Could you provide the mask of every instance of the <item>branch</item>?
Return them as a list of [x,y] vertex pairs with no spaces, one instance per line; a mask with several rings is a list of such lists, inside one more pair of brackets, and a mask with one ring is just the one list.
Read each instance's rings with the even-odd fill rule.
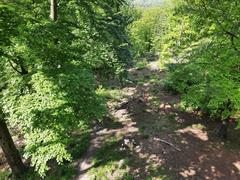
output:
[[180,150],[179,148],[175,146],[171,143],[159,138],[154,138],[155,141],[158,141],[166,144],[172,147],[176,150],[180,152],[181,152],[181,148]]
[[[220,21],[216,18],[214,18],[214,19],[220,27],[225,34],[229,36],[230,36],[231,44],[235,51],[237,51],[239,54],[240,50],[235,46],[234,39],[234,38],[238,39],[239,38],[236,34],[225,29]],[[206,12],[207,12],[207,7],[204,1],[205,0],[201,0],[201,1]]]
[[9,61],[10,66],[18,73],[21,75],[25,75],[29,73],[28,72],[24,67],[22,62],[21,60],[19,65],[21,70],[20,72],[15,66],[14,68],[14,66],[12,62],[13,61]]
[[20,71],[15,67],[14,66],[10,60],[9,62],[10,66],[18,73],[22,75],[22,72]]

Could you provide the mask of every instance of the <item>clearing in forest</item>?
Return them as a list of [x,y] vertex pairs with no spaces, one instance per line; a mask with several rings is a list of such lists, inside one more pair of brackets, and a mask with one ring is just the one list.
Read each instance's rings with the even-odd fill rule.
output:
[[231,132],[227,141],[222,141],[215,135],[217,123],[202,117],[193,112],[188,112],[182,109],[180,105],[180,97],[169,93],[164,90],[163,81],[165,73],[158,70],[158,62],[151,62],[145,67],[133,68],[129,70],[129,78],[131,82],[125,87],[111,90],[115,97],[108,103],[110,115],[100,128],[98,126],[91,136],[91,144],[89,149],[83,157],[77,163],[78,175],[74,178],[79,179],[162,179],[212,179],[235,180],[240,179],[240,153],[232,143],[237,136],[234,132]]

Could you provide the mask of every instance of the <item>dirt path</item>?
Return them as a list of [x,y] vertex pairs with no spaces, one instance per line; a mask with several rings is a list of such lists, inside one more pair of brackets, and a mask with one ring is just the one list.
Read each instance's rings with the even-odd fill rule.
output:
[[[118,127],[112,128],[101,128],[97,130],[91,134],[91,139],[90,146],[88,150],[84,156],[82,157],[78,163],[78,174],[76,178],[74,179],[81,180],[87,180],[92,178],[88,175],[88,170],[92,168],[94,166],[93,159],[95,153],[101,148],[108,138],[115,137],[120,137],[127,134],[132,133],[138,132],[138,128],[134,127],[135,123],[132,122],[128,117],[126,109],[124,109],[120,108],[129,102],[129,100],[127,99],[123,99],[118,104],[119,107],[117,111],[112,110],[113,115],[117,118],[119,123]],[[134,95],[134,94],[136,90],[135,88],[128,87],[130,88],[125,88],[126,93],[129,97]]]
[[[103,146],[107,139],[113,137],[117,137],[122,139],[120,144],[128,143],[133,140],[133,147],[128,149],[132,155],[130,166],[128,173],[135,179],[163,179],[207,179],[240,180],[240,153],[237,147],[235,150],[231,142],[236,138],[236,134],[230,134],[229,141],[223,142],[215,136],[216,123],[212,122],[197,115],[192,112],[182,111],[179,104],[180,98],[176,95],[172,95],[164,91],[162,83],[164,73],[159,71],[157,62],[151,62],[147,68],[141,69],[134,68],[129,70],[129,78],[134,82],[121,90],[127,94],[127,97],[120,100],[113,107],[109,107],[111,113],[118,125],[114,127],[105,127],[92,133],[90,147],[86,154],[78,163],[78,175],[76,179],[88,180],[89,179],[103,179],[105,178],[88,175],[89,170],[95,167],[93,159],[97,151]],[[115,179],[113,176],[105,179]],[[164,177],[161,173],[164,168]],[[151,170],[155,168],[154,172]]]

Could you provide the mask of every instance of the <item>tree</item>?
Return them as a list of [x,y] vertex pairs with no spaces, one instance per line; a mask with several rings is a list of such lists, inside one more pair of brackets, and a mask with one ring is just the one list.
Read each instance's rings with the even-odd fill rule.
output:
[[[126,62],[124,58],[127,53],[128,40],[125,31],[127,24],[128,17],[123,15],[124,1],[107,0],[97,1],[51,1],[51,4],[47,1],[34,1],[31,3],[25,0],[19,1],[5,1],[0,4],[1,17],[3,17],[3,21],[0,21],[1,25],[1,32],[0,50],[2,57],[0,64],[0,78],[1,90],[0,94],[2,111],[5,116],[4,121],[11,127],[19,129],[24,136],[25,144],[24,153],[24,157],[31,160],[31,164],[40,175],[44,176],[49,168],[47,163],[52,159],[59,164],[72,159],[68,147],[71,140],[72,132],[77,130],[83,132],[89,130],[92,124],[92,120],[96,119],[101,120],[105,112],[105,105],[103,100],[96,92],[95,75],[99,72],[98,68],[102,67],[117,76],[125,71]],[[51,15],[49,19],[49,6]],[[10,154],[9,148],[6,153]]]
[[53,21],[57,21],[57,17],[58,19],[57,14],[57,0],[51,0],[50,15],[50,17]]
[[238,114],[240,109],[239,76],[239,65],[240,61],[239,54],[239,38],[240,30],[238,25],[239,21],[239,13],[240,7],[238,1],[216,1],[196,0],[184,1],[176,1],[177,5],[173,11],[172,27],[167,36],[166,41],[167,46],[163,51],[164,59],[168,59],[168,61],[175,64],[171,66],[171,71],[166,81],[166,86],[182,94],[185,106],[200,110],[214,119],[222,120],[226,124],[232,117],[238,121],[239,117]]
[[2,118],[3,116],[2,112],[0,115],[0,145],[5,155],[7,161],[12,170],[13,174],[17,177],[19,177],[25,172],[26,168],[22,161],[20,154],[17,149],[14,143],[8,128],[6,123],[4,119]]
[[[26,166],[23,164],[20,153],[18,151],[14,143],[6,123],[5,116],[2,110],[2,104],[0,104],[0,145],[5,155],[7,161],[12,170],[13,174],[17,177],[19,177],[26,170]],[[9,37],[15,34],[14,29],[15,22],[8,21],[14,16],[11,7],[5,6],[1,6],[1,3],[0,5],[0,16],[2,17],[2,21],[0,21],[0,26],[2,29],[2,31],[0,31],[1,43],[0,54],[4,54],[2,47],[10,44],[9,39],[6,37]],[[0,71],[0,77],[1,75],[0,82],[0,93],[2,92],[6,85],[3,80],[3,72],[2,61],[5,59],[1,59],[0,66],[1,64]],[[3,22],[5,22],[10,22],[7,24]],[[1,99],[1,94],[0,97]]]
[[138,18],[129,26],[130,35],[134,48],[136,54],[138,55],[142,55],[147,52],[151,52],[153,53],[158,52],[161,46],[162,38],[165,35],[167,27],[166,25],[168,20],[167,14],[168,10],[168,6],[164,5],[160,7],[138,8],[137,9]]

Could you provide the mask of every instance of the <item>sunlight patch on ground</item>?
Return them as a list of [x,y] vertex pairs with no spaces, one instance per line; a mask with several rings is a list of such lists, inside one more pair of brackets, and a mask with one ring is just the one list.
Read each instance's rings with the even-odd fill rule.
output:
[[188,127],[183,129],[178,130],[177,133],[183,134],[185,133],[194,135],[194,136],[203,141],[207,141],[209,140],[207,132],[203,131],[203,130],[193,126],[192,127]]
[[196,171],[191,167],[189,169],[185,170],[184,169],[181,173],[180,171],[180,175],[184,177],[184,178],[188,178],[188,177],[196,175]]
[[[207,179],[214,179],[223,177],[221,166],[232,166],[225,168],[232,168],[232,174],[236,176],[236,168],[240,171],[240,162],[235,160],[231,160],[221,162],[223,158],[228,156],[223,153],[217,143],[212,143],[212,139],[209,140],[208,129],[198,121],[198,117],[192,109],[186,110],[180,100],[179,96],[166,93],[163,88],[162,81],[164,75],[154,70],[156,64],[146,65],[142,62],[143,69],[133,68],[129,70],[130,86],[115,91],[112,89],[105,94],[109,97],[109,112],[114,122],[118,122],[122,126],[115,128],[108,128],[102,131],[98,136],[104,137],[107,141],[113,137],[117,139],[109,143],[103,142],[103,145],[95,157],[95,166],[88,172],[92,179],[122,179],[179,179],[179,177],[183,179],[194,179],[200,177]],[[176,154],[180,150],[183,154]],[[214,161],[210,162],[209,161],[214,157]],[[211,151],[217,149],[217,153]],[[117,98],[113,98],[116,94]]]
[[124,88],[123,90],[127,96],[134,96],[132,95],[136,94],[137,90],[135,87],[126,87],[128,88]]
[[233,164],[238,170],[240,175],[240,161],[236,161],[238,162],[234,162]]
[[198,157],[199,162],[202,163],[203,162],[207,159],[207,155],[205,154],[201,155]]
[[165,103],[161,103],[160,108],[163,109],[171,109],[173,107],[170,105]]

